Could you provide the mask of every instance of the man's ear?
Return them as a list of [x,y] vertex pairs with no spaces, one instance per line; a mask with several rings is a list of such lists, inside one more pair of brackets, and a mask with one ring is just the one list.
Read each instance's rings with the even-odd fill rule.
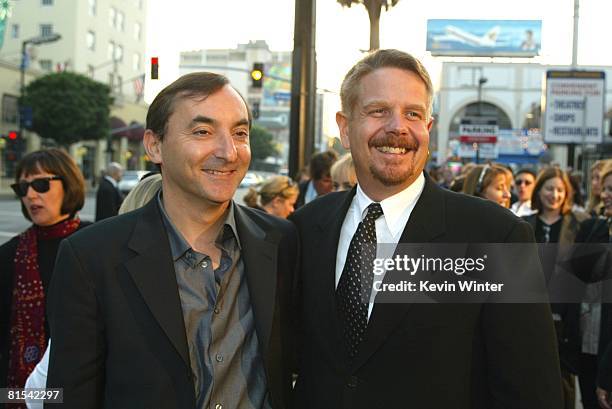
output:
[[336,121],[339,128],[340,133],[340,137],[342,145],[345,149],[350,150],[350,143],[348,135],[349,122],[348,118],[344,112],[338,111],[336,114]]
[[151,129],[146,129],[143,138],[143,144],[147,155],[153,163],[160,164],[162,163],[162,142],[158,135],[156,135]]
[[434,121],[434,117],[432,116],[431,115],[429,121],[427,125],[427,130],[430,131],[431,131],[432,126]]

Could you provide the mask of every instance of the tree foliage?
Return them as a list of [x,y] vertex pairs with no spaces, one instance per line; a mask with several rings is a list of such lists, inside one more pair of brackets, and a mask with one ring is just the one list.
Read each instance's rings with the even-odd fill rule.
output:
[[106,138],[110,132],[109,125],[110,107],[112,100],[109,86],[82,75],[70,72],[63,72],[50,74],[39,78],[29,84],[24,91],[24,95],[21,105],[31,107],[33,112],[33,118],[31,130],[43,138],[54,139],[59,145],[66,146],[81,140]]
[[252,159],[255,160],[263,160],[271,156],[277,156],[279,152],[275,144],[273,135],[261,126],[253,125],[250,132],[250,144]]
[[369,51],[373,51],[380,48],[380,41],[379,26],[382,9],[384,7],[386,12],[391,7],[395,6],[400,0],[337,0],[341,5],[349,8],[354,4],[360,4],[364,5],[368,13],[370,24],[370,44]]

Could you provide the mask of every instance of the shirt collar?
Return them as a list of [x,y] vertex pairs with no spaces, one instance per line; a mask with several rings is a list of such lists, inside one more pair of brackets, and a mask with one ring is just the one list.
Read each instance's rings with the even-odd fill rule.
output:
[[[162,191],[161,188],[156,197],[158,205],[162,214],[162,219],[167,231],[169,239],[173,261],[176,261],[182,257],[191,247],[179,230],[175,227],[167,213],[163,204],[162,195]],[[226,216],[224,224],[219,234],[217,241],[226,239],[227,225],[235,238],[239,249],[241,249],[241,245],[237,230],[235,219],[234,201],[232,200],[229,205],[229,209]]]
[[[384,215],[384,219],[388,229],[394,237],[401,231],[405,228],[404,223],[397,223],[407,209],[413,209],[425,186],[425,178],[422,172],[417,179],[409,186],[396,194],[385,199],[380,202]],[[361,215],[360,221],[365,217],[367,208],[373,202],[361,188],[360,185],[357,185],[356,197],[358,214]]]
[[118,187],[118,185],[117,181],[113,178],[107,175],[105,175],[104,178],[110,182],[114,187]]
[[314,186],[314,184],[312,180],[310,180],[307,185],[307,188],[305,196],[305,204],[306,204],[313,200],[317,198],[318,194]]

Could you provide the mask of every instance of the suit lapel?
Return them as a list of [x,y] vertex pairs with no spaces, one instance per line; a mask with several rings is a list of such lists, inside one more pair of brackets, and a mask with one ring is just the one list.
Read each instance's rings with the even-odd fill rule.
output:
[[[426,179],[424,189],[411,214],[398,243],[426,243],[443,234],[446,228],[445,199],[443,191],[425,174]],[[365,363],[369,358],[391,334],[403,319],[412,304],[408,303],[375,303],[366,332],[364,340],[360,347],[359,352],[351,366],[351,371],[355,370]]]
[[341,330],[342,326],[338,319],[335,300],[335,275],[338,244],[343,223],[356,191],[355,187],[345,195],[338,195],[337,206],[330,206],[331,210],[325,213],[315,227],[320,232],[316,235],[321,239],[313,243],[314,248],[312,262],[313,268],[308,270],[308,274],[317,275],[311,279],[316,283],[321,283],[321,302],[317,302],[315,307],[319,309],[317,316],[321,319],[321,336],[330,341],[323,343],[330,346],[330,357],[342,368],[348,356],[344,348]]
[[277,263],[278,243],[280,236],[277,232],[271,231],[266,232],[254,222],[240,205],[234,205],[238,233],[241,245],[245,271],[250,299],[253,310],[258,339],[266,362],[268,362],[270,337],[272,329],[276,299],[277,275]]
[[158,206],[157,200],[153,199],[144,208],[140,214],[133,234],[128,244],[131,249],[137,252],[137,256],[127,261],[125,265],[133,280],[149,309],[187,366],[190,367],[190,362],[183,316],[174,267],[167,235]]

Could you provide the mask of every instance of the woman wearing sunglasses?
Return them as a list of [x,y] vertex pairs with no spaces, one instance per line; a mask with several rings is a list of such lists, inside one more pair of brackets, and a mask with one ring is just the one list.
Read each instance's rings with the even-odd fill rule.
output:
[[45,308],[45,299],[60,241],[84,226],[76,214],[84,205],[84,180],[81,172],[68,154],[58,149],[48,149],[28,153],[17,166],[15,183],[10,186],[21,201],[23,216],[32,222],[32,226],[0,247],[0,388],[23,388],[28,376],[44,353],[49,336]]

